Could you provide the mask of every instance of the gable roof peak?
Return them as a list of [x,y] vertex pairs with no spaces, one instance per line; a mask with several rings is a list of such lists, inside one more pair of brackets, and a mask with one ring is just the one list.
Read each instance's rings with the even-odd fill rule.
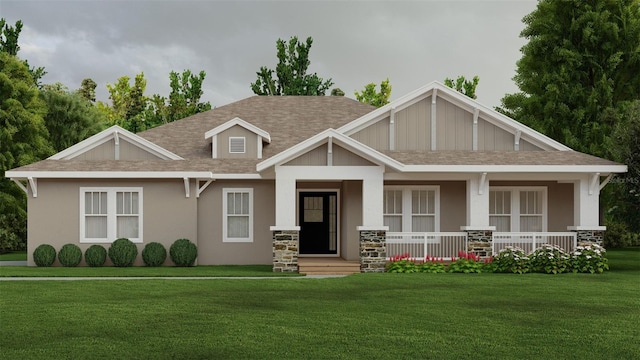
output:
[[48,158],[50,160],[67,160],[72,159],[112,139],[117,142],[121,138],[125,139],[129,142],[165,160],[183,160],[183,158],[123,128],[117,125],[114,125]]
[[236,116],[232,119],[210,130],[205,133],[205,140],[212,137],[234,126],[241,126],[247,130],[252,132],[261,137],[265,142],[270,143],[271,139],[270,135],[267,131],[263,130],[256,126]]

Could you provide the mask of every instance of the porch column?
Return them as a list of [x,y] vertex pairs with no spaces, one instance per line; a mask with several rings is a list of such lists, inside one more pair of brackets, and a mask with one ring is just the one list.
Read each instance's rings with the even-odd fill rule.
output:
[[602,245],[604,234],[606,227],[599,225],[599,204],[600,178],[597,172],[592,174],[583,174],[580,179],[574,182],[574,225],[567,228],[569,230],[577,233],[577,244],[595,243]]
[[486,173],[482,173],[467,180],[466,193],[467,206],[466,210],[467,220],[467,225],[460,228],[467,233],[467,251],[483,257],[492,257],[492,236],[496,226],[490,226],[489,219],[489,181]]
[[373,168],[373,169],[363,176],[362,184],[362,226],[370,229],[374,229],[378,230],[384,228],[383,204],[384,198],[384,189],[383,170],[381,167]]
[[273,272],[298,272],[299,239],[300,226],[296,226],[296,178],[286,171],[280,171],[276,166],[276,178],[275,215],[276,225],[269,227],[273,234]]
[[373,168],[362,177],[362,226],[358,226],[360,247],[360,263],[361,272],[384,272],[386,263],[386,234],[388,227],[384,226],[383,206],[384,188],[383,167]]

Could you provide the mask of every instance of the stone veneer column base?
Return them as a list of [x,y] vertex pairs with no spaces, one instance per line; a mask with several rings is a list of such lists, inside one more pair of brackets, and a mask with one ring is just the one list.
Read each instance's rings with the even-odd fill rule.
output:
[[386,230],[359,230],[360,244],[360,268],[362,273],[377,272],[384,272],[385,270],[387,254],[386,249]]
[[278,230],[273,232],[273,272],[298,272],[299,237],[299,231],[293,230]]
[[589,244],[595,244],[603,246],[603,241],[605,230],[571,230],[576,233],[577,243],[578,246],[583,246]]
[[483,258],[489,258],[493,256],[492,251],[492,238],[493,230],[464,230],[467,234],[468,243],[467,252],[472,253]]

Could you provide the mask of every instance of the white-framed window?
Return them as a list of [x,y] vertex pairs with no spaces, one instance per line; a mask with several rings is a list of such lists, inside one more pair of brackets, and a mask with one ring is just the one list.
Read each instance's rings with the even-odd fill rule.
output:
[[490,187],[489,200],[489,209],[490,225],[495,226],[498,232],[547,232],[547,187],[509,187],[497,186]]
[[245,153],[246,151],[246,138],[244,137],[229,137],[229,153]]
[[223,242],[253,242],[253,189],[249,188],[223,188]]
[[143,196],[143,191],[141,187],[132,188],[124,187],[105,188],[101,187],[80,187],[80,243],[109,243],[119,238],[127,238],[133,242],[142,242],[143,216],[142,212]]
[[385,186],[384,191],[384,202],[383,207],[384,225],[389,227],[389,232],[435,232],[439,231],[439,186]]

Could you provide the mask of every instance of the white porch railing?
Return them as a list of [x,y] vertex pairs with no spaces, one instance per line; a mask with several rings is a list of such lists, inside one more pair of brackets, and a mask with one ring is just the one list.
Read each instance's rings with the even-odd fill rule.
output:
[[567,252],[573,251],[576,247],[577,240],[575,232],[533,232],[527,233],[505,232],[493,232],[492,251],[496,256],[500,251],[508,246],[521,248],[526,253],[530,253],[534,251],[544,244],[549,244],[558,246]]
[[424,260],[427,255],[431,257],[440,258],[444,260],[451,260],[452,257],[457,257],[459,251],[467,251],[467,232],[430,232],[426,233],[402,232],[387,232],[386,247],[387,245],[387,261],[393,256],[408,254],[410,258]]

